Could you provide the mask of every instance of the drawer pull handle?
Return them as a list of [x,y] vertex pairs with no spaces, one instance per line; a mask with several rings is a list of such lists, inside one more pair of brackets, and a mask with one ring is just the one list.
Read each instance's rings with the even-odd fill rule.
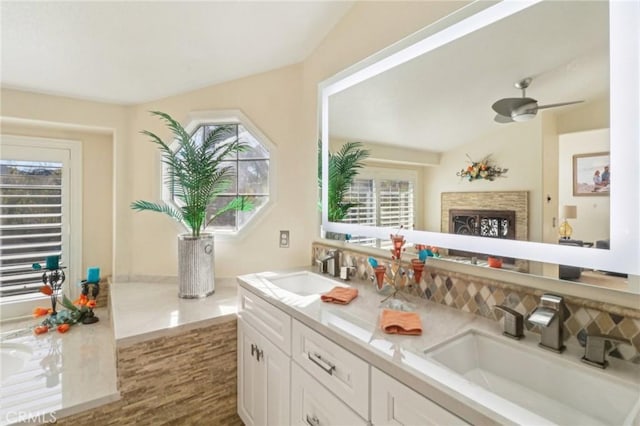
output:
[[336,369],[335,365],[334,365],[323,359],[321,355],[316,353],[308,353],[308,358],[317,365],[321,368],[327,373],[331,375],[333,375],[333,371]]
[[259,349],[257,349],[257,356],[256,356],[258,363],[260,360],[260,359],[264,357],[263,354],[263,350]]
[[251,356],[253,357],[255,354],[256,349],[257,351],[257,346],[255,344],[251,344]]
[[320,422],[318,418],[314,415],[311,418],[307,413],[306,417],[306,421],[308,425],[313,426],[320,426]]

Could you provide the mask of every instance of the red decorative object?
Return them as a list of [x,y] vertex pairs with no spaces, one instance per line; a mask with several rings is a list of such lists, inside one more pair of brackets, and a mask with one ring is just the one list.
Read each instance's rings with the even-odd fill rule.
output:
[[382,289],[384,284],[384,279],[386,272],[386,267],[384,266],[378,266],[374,268],[374,271],[376,278],[378,289]]
[[425,265],[424,262],[423,262],[418,259],[412,259],[411,262],[414,273],[414,279],[416,284],[419,284],[424,270]]
[[404,250],[403,246],[406,242],[403,235],[395,235],[391,234],[390,237],[392,241],[393,247],[390,251],[394,260],[401,260],[401,255]]
[[494,268],[501,268],[502,266],[502,260],[499,258],[489,256],[487,260],[488,260],[488,266]]

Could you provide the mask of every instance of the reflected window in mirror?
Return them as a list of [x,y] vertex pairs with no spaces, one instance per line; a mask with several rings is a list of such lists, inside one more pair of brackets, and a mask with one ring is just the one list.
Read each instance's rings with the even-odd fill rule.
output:
[[[393,169],[386,169],[366,167],[358,176],[350,187],[345,200],[357,205],[350,209],[346,217],[342,222],[352,224],[389,227],[397,229],[413,229],[415,223],[417,202],[416,197],[417,172],[413,170]],[[360,245],[388,249],[392,242],[364,236],[352,236],[349,242]]]

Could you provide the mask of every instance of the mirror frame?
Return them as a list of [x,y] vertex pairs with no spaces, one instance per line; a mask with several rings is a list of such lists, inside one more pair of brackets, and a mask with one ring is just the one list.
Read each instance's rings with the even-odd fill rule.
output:
[[[609,4],[610,60],[610,142],[611,162],[615,168],[617,176],[621,177],[611,189],[610,237],[611,243],[609,250],[536,242],[495,239],[427,231],[403,230],[403,234],[408,242],[518,258],[534,261],[562,264],[640,275],[640,152],[640,42],[640,3],[610,0]],[[477,1],[345,70],[319,84],[320,133],[322,144],[322,224],[324,231],[352,234],[385,239],[398,229],[329,222],[327,201],[328,197],[329,103],[330,96],[473,32],[535,5],[543,0],[505,1],[496,4]]]

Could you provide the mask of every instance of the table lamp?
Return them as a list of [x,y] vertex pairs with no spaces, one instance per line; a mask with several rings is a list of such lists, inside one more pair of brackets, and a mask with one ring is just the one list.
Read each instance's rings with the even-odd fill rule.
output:
[[560,237],[563,239],[570,239],[573,230],[569,223],[568,224],[568,219],[577,219],[577,206],[573,205],[564,205],[562,209],[562,215],[564,218],[564,222],[560,225],[559,230]]

